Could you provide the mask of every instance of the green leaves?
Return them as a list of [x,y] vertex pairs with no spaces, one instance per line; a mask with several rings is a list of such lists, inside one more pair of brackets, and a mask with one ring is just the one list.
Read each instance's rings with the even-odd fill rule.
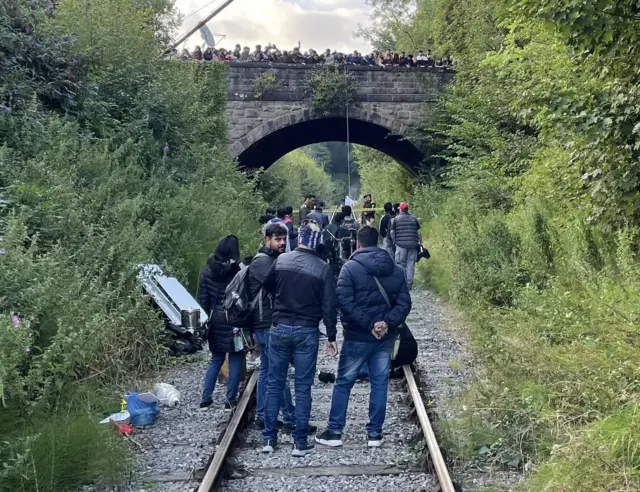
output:
[[314,108],[328,114],[335,110],[341,111],[346,109],[347,105],[352,102],[356,89],[350,75],[345,69],[335,65],[328,64],[326,65],[320,65],[313,69],[307,79],[308,98]]

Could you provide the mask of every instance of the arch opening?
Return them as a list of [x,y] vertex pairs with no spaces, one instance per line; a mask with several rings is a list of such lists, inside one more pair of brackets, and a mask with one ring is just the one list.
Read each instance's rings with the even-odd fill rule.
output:
[[[337,141],[347,142],[347,126],[344,117],[329,116],[294,123],[274,131],[257,140],[247,148],[237,157],[241,166],[252,169],[262,167],[266,168],[288,153],[298,148],[317,143]],[[358,144],[373,148],[388,155],[413,173],[417,173],[426,156],[420,149],[405,137],[392,133],[389,129],[377,124],[354,118],[349,118],[349,141],[353,144]]]

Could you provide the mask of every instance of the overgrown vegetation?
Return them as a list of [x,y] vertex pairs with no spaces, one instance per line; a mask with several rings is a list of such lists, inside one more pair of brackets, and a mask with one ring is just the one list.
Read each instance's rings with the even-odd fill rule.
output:
[[[483,1],[431,0],[375,0],[376,8],[398,22],[379,19],[384,25],[379,41],[413,52],[416,40],[433,39],[435,55],[453,54],[457,69],[456,83],[441,105],[442,126],[425,125],[440,133],[449,165],[430,184],[417,188],[409,200],[423,224],[432,260],[420,265],[425,283],[456,300],[467,315],[482,371],[461,404],[467,409],[448,427],[449,444],[464,461],[526,470],[530,476],[521,489],[535,491],[636,490],[640,489],[640,441],[638,427],[640,360],[636,328],[640,325],[640,263],[638,259],[640,215],[640,97],[637,65],[640,60],[636,35],[640,28],[638,7],[630,2]],[[376,25],[363,28],[371,40],[377,37]],[[392,15],[413,9],[415,16]],[[390,168],[375,172],[398,172]]]
[[[116,391],[95,393],[97,387],[128,389],[140,374],[160,366],[165,358],[163,325],[141,294],[135,278],[137,263],[156,262],[185,282],[192,293],[196,291],[199,270],[220,237],[233,231],[247,252],[255,248],[255,220],[262,207],[251,182],[225,156],[226,134],[223,110],[227,75],[223,64],[180,64],[158,59],[160,43],[175,21],[172,1],[151,2],[66,0],[53,6],[42,0],[3,2],[0,6],[0,232],[0,367],[2,436],[0,490],[73,490],[94,479],[116,480],[128,472],[126,453],[107,430],[99,430],[96,422],[108,411],[120,407]],[[18,328],[8,320],[15,310],[25,319]]]
[[344,110],[353,100],[356,88],[349,73],[344,68],[337,65],[328,64],[326,65],[318,65],[312,70],[307,78],[308,97],[313,108],[320,111],[324,114],[329,114],[333,111],[339,110]]
[[304,196],[308,194],[315,194],[319,199],[323,199],[329,206],[339,203],[339,195],[334,181],[331,175],[324,170],[323,166],[314,160],[306,153],[301,148],[288,154],[269,167],[260,178],[260,188],[266,201],[271,205],[278,207],[290,205],[296,209],[303,201]]
[[254,98],[261,101],[265,94],[266,94],[273,90],[277,85],[277,78],[275,74],[269,72],[265,72],[257,76],[254,81]]

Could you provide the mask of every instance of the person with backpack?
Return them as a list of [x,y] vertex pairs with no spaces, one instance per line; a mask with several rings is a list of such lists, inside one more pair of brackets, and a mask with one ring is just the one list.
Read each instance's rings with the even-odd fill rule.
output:
[[342,257],[344,261],[347,261],[356,248],[357,240],[357,232],[361,226],[352,215],[352,210],[351,206],[346,205],[342,207],[342,213],[344,218],[336,236],[339,241],[340,239]]
[[225,410],[231,410],[235,407],[237,395],[242,373],[242,366],[245,362],[245,355],[243,350],[237,351],[234,345],[234,326],[227,320],[224,308],[225,294],[226,288],[240,270],[239,260],[240,256],[239,242],[237,236],[229,235],[220,240],[213,255],[208,258],[207,264],[202,271],[199,287],[198,300],[203,310],[209,314],[207,339],[211,357],[204,380],[203,391],[200,406],[201,410],[208,409],[213,403],[212,397],[218,375],[228,353],[229,365],[229,373],[226,396]]
[[295,251],[280,255],[273,264],[263,286],[274,296],[273,325],[269,332],[269,363],[267,397],[265,409],[265,423],[262,453],[274,453],[277,441],[277,418],[281,405],[290,362],[293,357],[295,369],[295,402],[296,426],[293,436],[294,441],[292,456],[303,457],[314,452],[314,446],[308,443],[309,423],[311,408],[311,388],[315,375],[319,343],[319,323],[322,318],[326,327],[328,337],[327,352],[330,357],[337,355],[337,304],[335,287],[331,270],[318,256],[316,250],[322,229],[314,220],[306,220],[299,227],[299,246]]
[[368,447],[380,447],[383,441],[382,430],[386,412],[388,379],[392,353],[398,330],[405,321],[411,309],[411,298],[402,272],[385,251],[378,247],[378,231],[370,226],[363,226],[358,232],[358,248],[342,269],[338,280],[337,293],[344,335],[344,341],[339,361],[337,377],[333,391],[327,430],[315,436],[319,444],[335,447],[343,445],[342,437],[351,390],[359,375],[360,370],[367,362],[369,369],[370,386],[369,419],[367,426]]
[[[257,305],[253,308],[251,324],[251,330],[260,346],[261,358],[257,388],[257,405],[255,427],[264,430],[264,412],[267,389],[267,380],[269,368],[269,330],[272,324],[273,306],[273,300],[264,287],[267,275],[276,258],[285,252],[287,234],[278,223],[268,225],[265,231],[264,241],[250,265],[248,275],[250,300],[257,299]],[[293,404],[288,378],[285,383],[283,402],[281,408],[284,419],[283,429],[291,431],[295,428],[295,408]]]

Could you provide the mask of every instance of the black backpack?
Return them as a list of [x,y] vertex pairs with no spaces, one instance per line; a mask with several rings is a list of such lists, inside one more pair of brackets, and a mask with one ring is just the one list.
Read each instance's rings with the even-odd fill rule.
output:
[[[242,328],[249,328],[252,321],[252,314],[257,304],[261,300],[263,290],[261,288],[254,299],[250,299],[249,276],[249,265],[239,271],[234,277],[225,289],[225,297],[223,303],[223,307],[227,320],[232,326]],[[263,255],[265,253],[258,253],[256,257]]]

